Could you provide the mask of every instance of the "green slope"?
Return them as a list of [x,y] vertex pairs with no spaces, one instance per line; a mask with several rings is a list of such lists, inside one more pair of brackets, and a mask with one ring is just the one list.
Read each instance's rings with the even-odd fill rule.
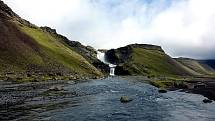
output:
[[201,76],[202,75],[214,75],[215,73],[215,71],[212,66],[206,63],[203,62],[205,61],[199,61],[194,59],[184,58],[177,58],[176,60],[188,68],[196,72],[197,74],[197,75]]
[[[128,74],[135,75],[140,75],[159,76],[173,76],[178,75],[182,76],[191,75],[191,73],[186,70],[186,68],[166,54],[165,53],[159,46],[148,45],[140,44],[132,44],[134,45],[129,45],[125,47],[119,48],[115,50],[110,50],[106,52],[107,58],[110,62],[118,65],[119,70],[116,69],[116,73],[121,73],[117,71],[127,72]],[[110,55],[115,55],[113,56]]]
[[89,77],[102,76],[102,73],[98,70],[91,64],[81,55],[74,51],[69,45],[62,41],[62,38],[55,34],[46,31],[34,25],[27,21],[22,19],[17,15],[6,5],[1,1],[0,2],[0,61],[0,71],[1,75],[8,75],[8,73],[12,73],[16,75],[20,75],[25,76],[25,74],[38,75],[51,75],[49,74],[68,75],[78,77]]

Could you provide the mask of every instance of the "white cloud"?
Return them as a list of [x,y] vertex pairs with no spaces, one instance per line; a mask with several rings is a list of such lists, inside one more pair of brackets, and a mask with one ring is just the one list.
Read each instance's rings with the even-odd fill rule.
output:
[[99,48],[114,48],[133,43],[148,43],[161,45],[171,56],[184,56],[198,58],[215,58],[215,54],[212,53],[215,51],[215,0],[153,0],[150,2],[146,2],[146,0],[4,0],[10,7],[22,17],[40,26],[47,25],[57,29],[61,33],[74,40],[78,40],[83,43]]

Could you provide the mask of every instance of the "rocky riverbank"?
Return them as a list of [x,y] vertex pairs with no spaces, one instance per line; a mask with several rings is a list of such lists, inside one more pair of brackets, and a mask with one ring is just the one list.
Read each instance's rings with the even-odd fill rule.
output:
[[189,93],[200,94],[206,97],[211,100],[214,100],[215,102],[215,79],[213,78],[192,78],[176,79],[171,78],[169,79],[162,79],[151,81],[150,80],[150,84],[155,86],[159,88],[166,89],[171,91],[172,90],[176,90],[181,89],[181,91],[184,91]]

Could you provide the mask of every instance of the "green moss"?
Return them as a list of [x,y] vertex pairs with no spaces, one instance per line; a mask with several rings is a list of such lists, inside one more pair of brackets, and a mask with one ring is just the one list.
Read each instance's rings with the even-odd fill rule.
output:
[[162,78],[155,80],[150,81],[150,84],[154,86],[159,88],[163,88],[165,89],[174,87],[175,88],[179,88],[181,89],[188,88],[188,86],[186,82],[187,81],[191,80],[189,79],[191,78],[187,78],[173,77],[164,77],[166,78]]
[[156,87],[161,88],[166,88],[174,86],[174,81],[167,81],[159,80],[155,80],[157,81],[152,81],[149,83]]

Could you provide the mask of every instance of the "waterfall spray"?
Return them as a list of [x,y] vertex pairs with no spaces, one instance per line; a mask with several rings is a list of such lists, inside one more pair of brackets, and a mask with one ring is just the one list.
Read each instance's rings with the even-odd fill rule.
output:
[[98,51],[97,52],[97,57],[98,59],[106,64],[108,64],[110,68],[110,76],[115,76],[115,69],[116,65],[110,63],[105,60],[105,53]]

